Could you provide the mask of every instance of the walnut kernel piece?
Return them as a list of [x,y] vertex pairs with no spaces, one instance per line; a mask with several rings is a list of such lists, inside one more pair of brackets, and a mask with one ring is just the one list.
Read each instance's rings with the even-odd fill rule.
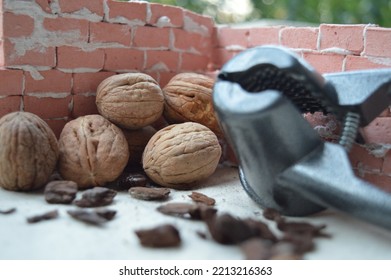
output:
[[77,183],[79,189],[83,189],[94,186],[103,186],[107,183],[115,180],[123,171],[128,161],[129,156],[128,145],[122,130],[110,122],[100,115],[87,115],[68,122],[61,133],[59,141],[60,150],[59,165],[59,172],[65,180],[70,180]]
[[164,107],[164,99],[162,91],[157,82],[149,75],[141,73],[126,73],[112,76],[107,78],[100,83],[97,89],[96,103],[99,113],[118,126],[129,129],[138,129],[150,125],[161,117]]
[[40,188],[48,181],[56,165],[59,153],[58,143],[56,137],[51,129],[46,122],[34,114],[26,112],[14,112],[3,116],[0,120],[0,186],[8,190],[17,191],[27,191]]
[[223,135],[214,112],[212,101],[212,94],[214,83],[213,79],[205,75],[194,73],[180,73],[173,77],[163,89],[163,92],[165,100],[164,112],[163,113],[166,120],[171,123],[196,122],[206,126],[219,136]]
[[194,186],[198,182],[210,176],[216,170],[221,154],[221,147],[215,134],[209,129],[201,124],[190,122],[179,124],[174,124],[160,130],[151,138],[146,147],[143,154],[143,167],[149,178],[159,185],[176,189],[187,189]]

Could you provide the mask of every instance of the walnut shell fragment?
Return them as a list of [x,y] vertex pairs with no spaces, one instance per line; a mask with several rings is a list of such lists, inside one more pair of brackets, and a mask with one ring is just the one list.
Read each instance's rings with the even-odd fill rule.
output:
[[181,240],[179,232],[175,226],[168,224],[157,226],[153,228],[148,229],[136,230],[135,232],[139,240],[141,245],[145,247],[159,248],[174,247],[180,246]]
[[8,190],[17,191],[27,191],[40,188],[48,181],[56,165],[59,153],[58,143],[56,137],[51,129],[44,120],[34,114],[26,112],[14,112],[3,116],[0,120],[0,186]]
[[150,125],[161,117],[164,107],[164,99],[162,91],[157,82],[149,75],[141,73],[126,73],[112,76],[107,78],[100,83],[97,89],[96,103],[99,113],[113,123],[121,127],[129,129],[138,129]]
[[94,186],[103,186],[107,183],[113,181],[120,176],[128,161],[129,156],[128,145],[122,130],[110,122],[100,115],[87,115],[68,122],[61,133],[59,141],[60,151],[59,163],[58,168],[61,175],[65,180],[70,180],[77,183],[79,189],[83,189]]
[[209,129],[201,124],[190,122],[179,124],[174,124],[160,130],[151,138],[146,147],[143,154],[143,168],[149,178],[159,185],[176,189],[188,189],[192,187],[200,181],[207,178],[215,172],[221,155],[221,147],[215,134]]
[[196,122],[206,126],[219,136],[221,136],[222,132],[219,125],[213,108],[212,95],[214,83],[213,79],[205,75],[194,73],[180,73],[173,77],[163,89],[163,93],[165,100],[164,112],[163,113],[166,120],[170,123]]
[[170,190],[166,188],[158,188],[138,187],[133,187],[128,190],[129,194],[133,197],[137,199],[146,200],[163,200],[167,199],[170,193]]
[[55,180],[48,183],[45,187],[44,196],[45,194],[45,200],[49,203],[50,203],[57,204],[55,203],[64,204],[69,204],[75,199],[78,189],[78,187],[76,183],[72,181],[59,180]]

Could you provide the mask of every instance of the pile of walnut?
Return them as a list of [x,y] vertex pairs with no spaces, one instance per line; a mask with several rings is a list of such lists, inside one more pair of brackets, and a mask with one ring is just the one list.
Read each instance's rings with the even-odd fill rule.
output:
[[[0,186],[8,190],[27,191],[43,187],[56,169],[63,179],[75,182],[80,190],[98,186],[104,186],[118,179],[126,167],[133,165],[140,165],[151,180],[159,185],[176,189],[192,189],[197,183],[213,174],[219,162],[222,150],[217,137],[222,135],[212,107],[212,95],[213,79],[200,74],[187,73],[177,74],[162,90],[154,79],[148,75],[140,73],[127,73],[112,76],[104,80],[97,88],[96,103],[99,114],[82,116],[67,123],[61,133],[58,141],[47,124],[36,115],[25,112],[10,113],[0,119]],[[157,131],[151,125],[162,117],[171,124]]]

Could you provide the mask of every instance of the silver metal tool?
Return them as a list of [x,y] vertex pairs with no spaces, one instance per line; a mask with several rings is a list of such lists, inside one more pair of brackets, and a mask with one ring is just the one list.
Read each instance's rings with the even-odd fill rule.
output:
[[[265,208],[273,208],[288,216],[303,216],[312,214],[329,207],[346,212],[356,217],[391,230],[391,194],[356,177],[353,172],[347,154],[353,142],[357,139],[358,128],[369,123],[391,104],[391,69],[350,72],[325,75],[320,75],[303,60],[287,49],[273,46],[264,46],[246,50],[236,56],[225,64],[214,87],[213,98],[214,105],[220,124],[238,159],[241,183],[251,198]],[[339,145],[323,141],[303,117],[301,113],[317,111],[333,114],[342,122],[344,127]]]

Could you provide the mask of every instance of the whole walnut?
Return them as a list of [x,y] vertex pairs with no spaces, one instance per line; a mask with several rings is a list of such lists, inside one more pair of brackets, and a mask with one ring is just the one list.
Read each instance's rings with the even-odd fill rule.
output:
[[64,179],[73,181],[78,184],[79,189],[83,189],[94,186],[102,186],[109,182],[114,181],[122,172],[128,162],[129,156],[128,144],[122,130],[100,115],[88,115],[77,118],[71,121],[66,124],[60,135],[59,142],[60,153],[59,160],[58,169],[61,175]]
[[0,120],[0,186],[6,189],[16,191],[25,191],[37,189],[43,186],[48,181],[56,166],[59,153],[57,139],[50,127],[41,118],[34,114],[26,112],[14,112],[3,116]]
[[113,123],[121,127],[129,129],[137,129],[147,126],[151,124],[161,117],[164,107],[164,98],[161,89],[156,81],[149,75],[141,73],[126,73],[112,76],[107,78],[100,83],[97,89],[96,104],[99,113]]
[[205,75],[193,73],[180,73],[173,77],[163,89],[163,92],[165,100],[164,112],[163,113],[166,120],[170,123],[197,122],[206,126],[221,137],[222,133],[214,111],[212,100],[212,94],[214,83],[213,79]]
[[160,185],[176,189],[188,189],[195,186],[201,180],[205,179],[215,172],[221,155],[221,147],[216,136],[210,129],[203,125],[192,122],[185,122],[187,123],[175,124],[166,127],[158,131],[149,141],[144,151],[142,161],[144,170],[151,180]]

